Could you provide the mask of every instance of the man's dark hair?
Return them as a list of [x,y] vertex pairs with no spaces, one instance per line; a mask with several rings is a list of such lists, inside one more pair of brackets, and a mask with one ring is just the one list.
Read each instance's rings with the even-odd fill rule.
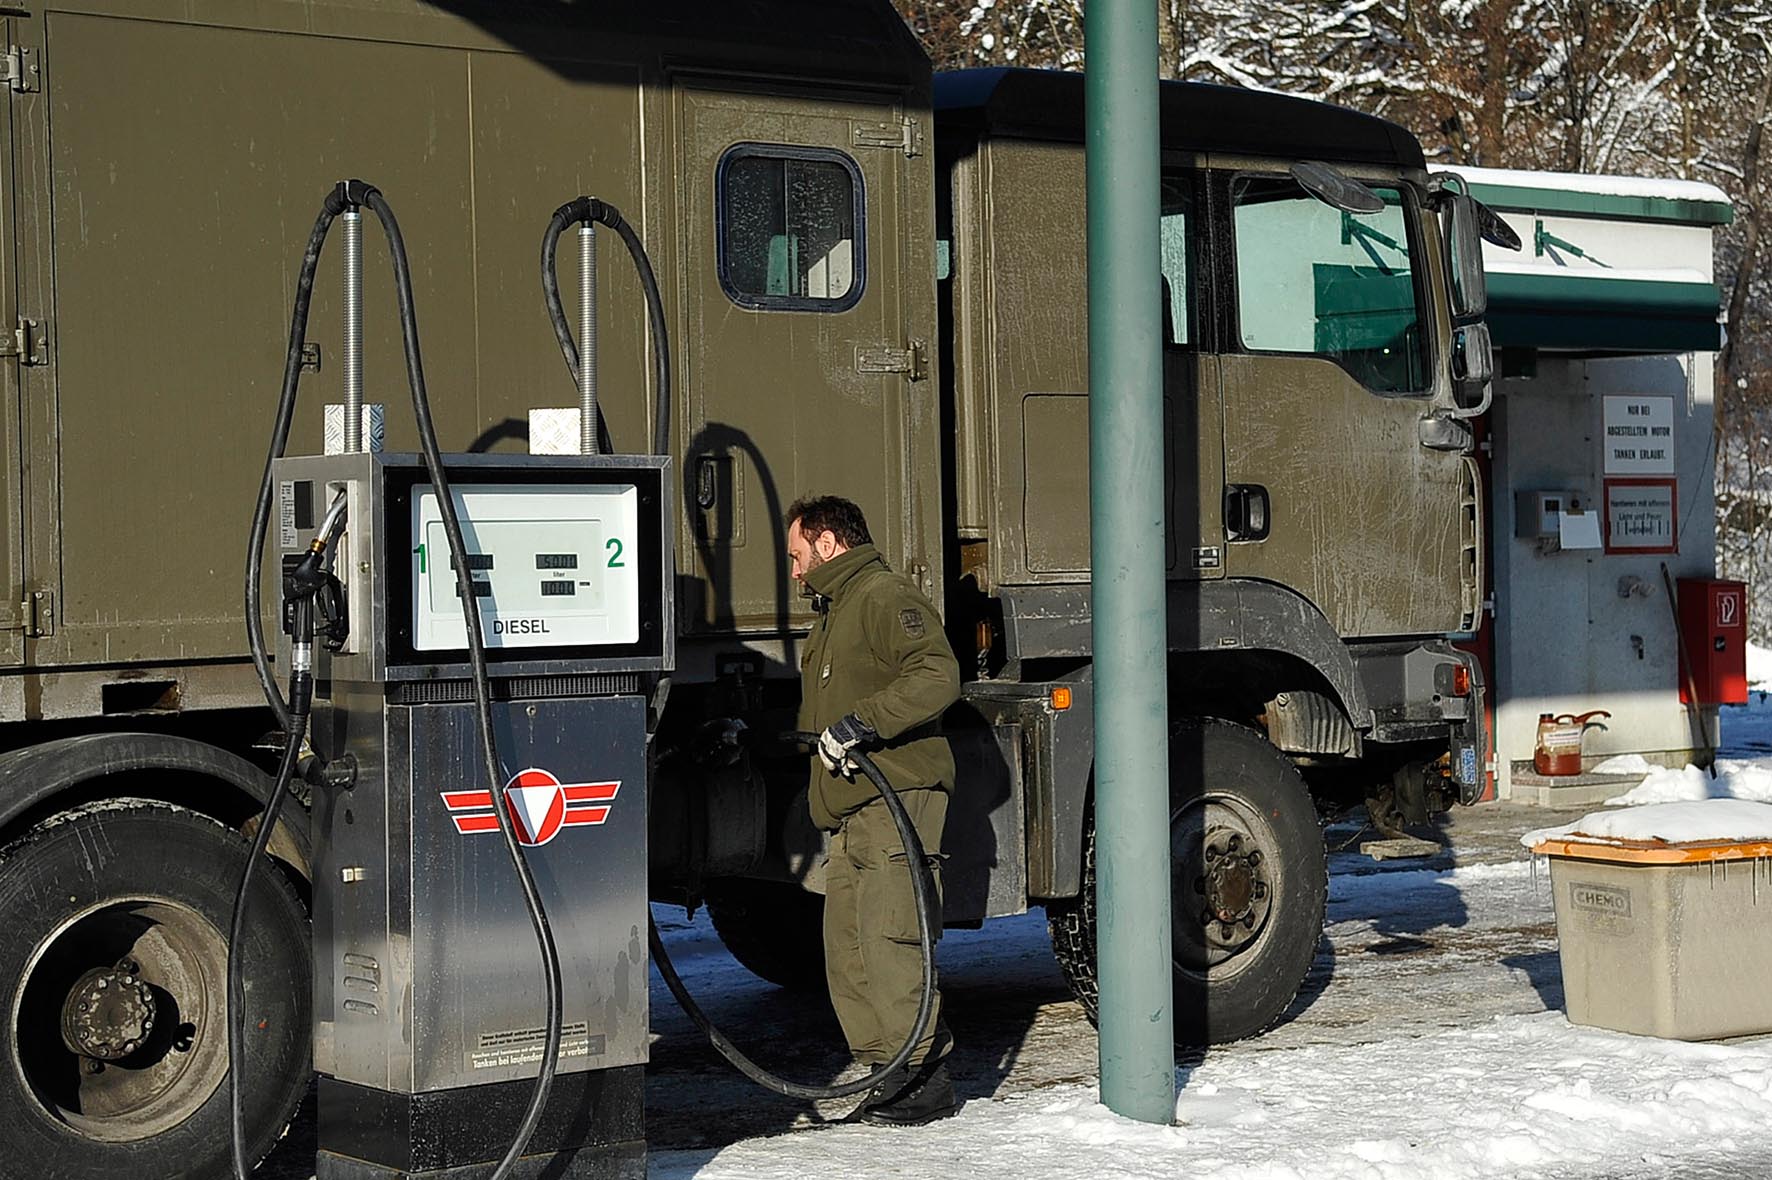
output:
[[810,539],[827,532],[833,533],[840,543],[849,548],[871,543],[871,537],[862,511],[854,502],[837,496],[820,496],[797,499],[788,509],[784,518],[788,527],[798,520],[802,534]]

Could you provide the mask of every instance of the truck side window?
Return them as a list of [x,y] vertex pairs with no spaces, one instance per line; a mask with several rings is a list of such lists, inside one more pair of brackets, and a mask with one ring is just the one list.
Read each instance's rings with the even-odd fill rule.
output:
[[1402,194],[1397,188],[1372,186],[1386,207],[1374,214],[1347,214],[1307,194],[1291,177],[1240,177],[1233,186],[1239,329],[1242,345],[1248,351],[1311,354],[1331,359],[1373,392],[1388,394],[1422,393],[1429,385],[1420,296],[1413,271],[1410,236]]
[[852,159],[835,150],[745,143],[733,146],[723,154],[717,171],[718,263],[721,285],[733,302],[748,308],[837,312],[858,302],[865,283],[865,252],[863,248],[863,188],[860,172]]
[[1191,247],[1192,189],[1188,180],[1178,176],[1164,176],[1161,190],[1160,233],[1161,270],[1163,281],[1164,344],[1169,345],[1187,345],[1191,342],[1190,253]]

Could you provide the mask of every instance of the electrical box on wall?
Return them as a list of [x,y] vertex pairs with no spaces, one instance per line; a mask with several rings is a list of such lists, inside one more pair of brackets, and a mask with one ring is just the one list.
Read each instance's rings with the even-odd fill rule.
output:
[[1539,542],[1546,549],[1574,549],[1599,548],[1601,544],[1599,518],[1589,496],[1572,490],[1516,490],[1515,537]]

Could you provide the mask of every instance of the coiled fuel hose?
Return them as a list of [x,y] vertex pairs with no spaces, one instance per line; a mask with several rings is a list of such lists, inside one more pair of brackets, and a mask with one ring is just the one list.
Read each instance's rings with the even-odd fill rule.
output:
[[[495,797],[503,780],[495,744],[483,629],[461,526],[438,447],[423,370],[407,252],[395,215],[378,189],[360,180],[342,181],[327,197],[311,232],[297,283],[283,386],[251,529],[246,565],[246,612],[250,651],[267,699],[288,737],[279,772],[239,887],[229,948],[229,998],[230,1090],[235,1180],[247,1180],[248,1171],[241,1096],[245,1015],[238,949],[246,897],[294,775],[305,730],[312,687],[311,672],[292,668],[291,700],[285,701],[276,685],[262,628],[260,571],[273,494],[274,462],[284,454],[295,408],[313,284],[324,241],[335,217],[349,209],[367,207],[376,214],[389,244],[408,380],[424,464],[435,493],[457,578],[466,629],[484,772]],[[528,1106],[509,1148],[487,1180],[506,1180],[531,1139],[551,1092],[562,1035],[562,980],[557,949],[547,915],[506,807],[494,808],[534,930],[545,977],[546,1033],[539,1073]]]
[[[936,906],[936,887],[927,855],[915,826],[897,793],[872,759],[857,749],[848,756],[875,786],[896,827],[904,847],[917,916],[919,945],[922,958],[921,990],[918,1010],[907,1038],[892,1059],[863,1077],[847,1083],[820,1086],[794,1082],[780,1077],[757,1065],[714,1025],[684,985],[669,958],[655,924],[649,922],[649,940],[655,964],[677,1003],[715,1049],[743,1074],[765,1088],[785,1096],[806,1099],[838,1099],[872,1089],[889,1074],[905,1065],[929,1030],[934,1008],[936,933],[932,917]],[[798,731],[785,736],[804,745],[816,745],[820,735]]]

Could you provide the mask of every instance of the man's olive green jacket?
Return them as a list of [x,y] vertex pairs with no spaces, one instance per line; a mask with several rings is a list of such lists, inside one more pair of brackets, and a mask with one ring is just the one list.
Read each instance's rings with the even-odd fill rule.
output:
[[[818,612],[802,661],[802,699],[797,728],[818,733],[851,712],[875,730],[881,741],[867,751],[896,790],[929,787],[952,789],[955,770],[951,749],[938,731],[939,716],[960,696],[959,668],[934,607],[909,579],[891,570],[872,544],[854,547],[803,575]],[[809,795],[812,819],[821,828],[834,831],[842,819],[877,796],[876,788],[859,772],[852,781],[828,772],[814,755]]]

